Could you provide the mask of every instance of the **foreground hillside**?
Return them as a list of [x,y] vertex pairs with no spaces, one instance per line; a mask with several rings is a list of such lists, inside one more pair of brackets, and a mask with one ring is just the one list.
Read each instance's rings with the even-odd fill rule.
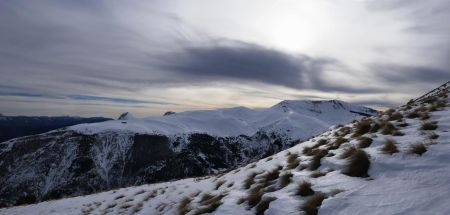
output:
[[165,116],[136,119],[128,115],[121,116],[121,120],[115,120],[99,123],[77,125],[43,134],[14,139],[0,144],[0,205],[10,206],[15,204],[32,203],[46,200],[93,193],[116,188],[211,174],[241,165],[273,154],[291,146],[301,139],[306,139],[326,131],[330,126],[341,123],[347,123],[364,116],[377,114],[375,110],[338,101],[284,101],[270,108],[255,110],[241,107],[237,108],[178,113]]
[[192,215],[208,213],[219,214],[312,214],[390,214],[449,214],[450,184],[448,180],[450,176],[450,112],[446,87],[399,108],[387,111],[379,116],[366,118],[360,121],[343,126],[338,126],[323,134],[269,157],[225,173],[201,178],[192,178],[170,182],[131,187],[90,195],[0,210],[0,214],[188,214]]

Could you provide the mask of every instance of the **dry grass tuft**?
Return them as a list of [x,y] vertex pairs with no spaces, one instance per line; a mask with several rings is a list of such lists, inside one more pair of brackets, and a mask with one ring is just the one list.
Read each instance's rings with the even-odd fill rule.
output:
[[381,133],[384,135],[391,135],[395,134],[398,130],[397,129],[393,124],[389,122],[385,122],[382,128],[382,129]]
[[338,139],[337,137],[333,143],[328,145],[328,150],[334,150],[339,148],[343,143],[348,142],[348,139],[342,137],[338,137]]
[[409,152],[412,153],[416,154],[421,156],[421,155],[427,151],[427,147],[423,144],[421,143],[417,143],[419,144],[415,144],[410,147]]
[[279,183],[281,188],[283,188],[287,186],[287,185],[291,183],[293,175],[291,172],[287,172],[287,173],[282,174],[279,179]]
[[428,137],[433,140],[440,138],[439,137],[439,135],[435,133],[433,133]]
[[427,122],[422,124],[420,129],[423,130],[436,130],[438,127],[437,122]]
[[369,177],[368,172],[370,165],[370,160],[369,156],[365,151],[360,149],[356,149],[348,160],[345,167],[343,171],[343,174],[354,177]]
[[399,122],[403,120],[403,115],[401,113],[397,112],[393,113],[389,116],[388,121],[397,121]]
[[221,180],[219,181],[217,181],[215,186],[215,190],[217,190],[227,181]]
[[113,199],[116,200],[126,197],[125,196],[125,195],[121,194],[117,196]]
[[395,141],[391,139],[387,139],[384,144],[380,150],[382,152],[385,154],[387,154],[391,155],[395,153],[399,152],[396,146],[396,142]]
[[289,155],[286,162],[287,162],[287,169],[293,169],[297,167],[300,163],[300,161],[298,157],[298,154],[294,153],[293,153]]
[[251,189],[248,193],[246,200],[250,208],[253,208],[255,206],[260,202],[263,195],[264,194],[262,190],[262,186],[260,185],[257,186]]
[[226,194],[214,195],[208,194],[204,194],[200,202],[201,206],[195,211],[194,215],[198,215],[206,213],[211,213],[215,211],[222,203],[222,198],[226,196]]
[[373,141],[374,140],[368,137],[361,137],[359,138],[358,139],[358,147],[361,148],[366,148],[370,146],[372,143]]
[[305,196],[309,196],[314,194],[315,193],[313,189],[312,188],[311,189],[312,185],[310,182],[306,181],[301,181],[303,182],[298,183],[297,192],[296,190],[296,195]]
[[344,150],[344,152],[339,156],[340,157],[338,158],[345,159],[353,155],[357,149],[355,147],[351,146],[350,147],[346,147]]
[[353,137],[358,137],[367,133],[371,130],[371,120],[367,119],[366,119],[359,121],[355,126],[355,130],[352,136]]
[[317,178],[325,176],[327,173],[328,172],[316,171],[312,173],[311,172],[310,177],[315,178]]
[[321,193],[317,193],[310,197],[309,197],[301,207],[301,210],[305,212],[306,215],[317,215],[318,213],[318,211],[323,201],[326,197],[325,194]]
[[327,155],[328,154],[328,150],[323,149],[317,149],[309,164],[308,169],[311,170],[317,170],[321,165],[321,159]]
[[280,172],[280,171],[282,168],[283,167],[279,166],[274,169],[270,171],[266,172],[267,173],[262,176],[262,183],[266,188],[270,183],[270,182],[275,180],[279,178]]
[[256,210],[256,215],[264,215],[265,211],[268,209],[271,202],[277,199],[278,198],[272,197],[269,197],[265,198],[257,205]]
[[179,206],[178,207],[178,214],[180,215],[184,215],[190,212],[193,209],[190,206],[190,204],[192,200],[192,199],[188,197],[184,197],[180,202]]
[[245,189],[249,189],[255,182],[255,180],[254,180],[256,176],[257,175],[259,174],[254,172],[252,173],[250,173],[244,181],[243,184],[243,188]]

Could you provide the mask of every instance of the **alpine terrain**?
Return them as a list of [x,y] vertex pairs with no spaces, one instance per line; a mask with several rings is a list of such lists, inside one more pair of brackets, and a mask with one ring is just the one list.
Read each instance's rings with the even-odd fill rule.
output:
[[42,134],[9,140],[0,144],[0,203],[4,206],[38,202],[45,200],[81,195],[122,187],[218,173],[268,156],[292,146],[313,136],[322,133],[334,125],[348,123],[354,120],[379,113],[369,108],[348,104],[341,101],[284,101],[266,109],[250,109],[243,107],[213,110],[176,113],[170,112],[161,117],[135,118],[129,113],[122,114],[120,119],[98,123],[76,125]]
[[394,109],[390,109],[377,116],[367,117],[349,124],[336,126],[322,134],[268,157],[226,172],[203,177],[191,178],[168,182],[123,188],[96,194],[40,203],[32,205],[8,208],[0,210],[1,214],[186,214],[193,215],[210,213],[215,214],[341,214],[449,214],[450,184],[447,180],[450,176],[450,132],[450,114],[448,93],[450,82],[416,100],[412,100],[405,105]]

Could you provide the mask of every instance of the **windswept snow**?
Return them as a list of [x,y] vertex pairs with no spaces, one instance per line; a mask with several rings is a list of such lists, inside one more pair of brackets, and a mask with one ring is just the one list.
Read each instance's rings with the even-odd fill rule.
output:
[[[351,177],[342,173],[349,159],[341,158],[343,152],[351,146],[358,148],[358,140],[354,135],[358,122],[341,127],[337,127],[317,137],[269,157],[225,173],[201,178],[192,178],[169,182],[131,187],[85,196],[45,202],[33,205],[1,209],[0,214],[187,214],[192,215],[207,211],[213,214],[255,214],[258,209],[265,208],[258,204],[253,208],[248,200],[250,190],[261,190],[261,202],[273,198],[264,213],[268,215],[291,214],[304,214],[302,207],[313,197],[296,195],[297,184],[305,180],[311,182],[313,190],[317,193],[323,193],[325,198],[319,209],[319,214],[394,214],[399,215],[422,214],[450,214],[450,184],[448,180],[450,176],[450,110],[448,106],[449,99],[442,97],[446,104],[437,108],[433,108],[434,100],[428,104],[418,103],[386,112],[380,116],[369,118],[370,131],[363,132],[363,136],[374,139],[368,148],[359,148],[369,154],[370,166],[368,171],[369,177]],[[314,151],[326,151],[326,156],[322,157],[320,167],[316,170],[309,170]],[[292,173],[292,181],[283,188],[280,177],[269,177],[269,172],[279,168],[280,175]],[[381,148],[387,139],[395,141],[398,152],[391,155],[382,153]],[[428,150],[421,156],[410,152],[411,146],[421,142]],[[298,154],[299,167],[289,170],[287,163],[288,156]],[[253,173],[257,173],[249,190],[243,187],[244,180]],[[437,122],[437,128],[424,128],[423,124]],[[336,140],[342,138],[348,141],[334,147]],[[397,132],[391,135],[390,123]],[[319,172],[326,175],[319,177],[312,177]],[[285,109],[282,104],[272,108]],[[374,129],[378,123],[382,124],[381,128]],[[313,149],[312,154],[308,154],[308,149]],[[324,139],[329,142],[320,141]]]

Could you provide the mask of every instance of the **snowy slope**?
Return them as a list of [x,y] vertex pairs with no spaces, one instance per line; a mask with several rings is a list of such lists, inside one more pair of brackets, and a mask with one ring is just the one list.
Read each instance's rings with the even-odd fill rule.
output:
[[[232,136],[245,135],[249,136],[254,134],[261,129],[265,131],[291,131],[289,135],[294,139],[298,139],[308,137],[313,133],[321,132],[333,125],[339,124],[357,118],[367,115],[377,115],[376,111],[365,107],[349,104],[342,101],[335,100],[325,101],[308,101],[296,100],[294,101],[283,101],[267,109],[250,109],[245,107],[241,107],[212,110],[183,112],[159,117],[150,117],[139,119],[132,117],[126,117],[122,120],[109,121],[102,123],[77,125],[70,128],[76,131],[87,134],[98,133],[106,131],[126,131],[138,133],[145,133],[169,135],[173,135],[191,133],[206,133],[215,136]],[[131,116],[128,112],[127,116]]]
[[[199,178],[191,178],[170,182],[131,187],[85,196],[45,202],[33,205],[1,209],[0,214],[195,214],[201,214],[209,212],[213,214],[313,214],[317,211],[321,214],[450,214],[450,184],[448,180],[450,176],[450,112],[448,96],[441,93],[429,98],[386,112],[380,116],[367,118],[362,121],[335,128],[319,136],[262,160],[236,169],[226,173]],[[299,188],[298,184],[306,180],[311,183],[311,190],[305,188],[298,194]],[[369,169],[363,167],[365,155],[361,160],[361,154],[368,154]],[[362,137],[370,138],[374,141],[370,144],[361,145]],[[283,177],[288,173],[292,173],[292,177]],[[356,158],[355,165],[349,165]],[[356,170],[347,170],[356,166]]]

